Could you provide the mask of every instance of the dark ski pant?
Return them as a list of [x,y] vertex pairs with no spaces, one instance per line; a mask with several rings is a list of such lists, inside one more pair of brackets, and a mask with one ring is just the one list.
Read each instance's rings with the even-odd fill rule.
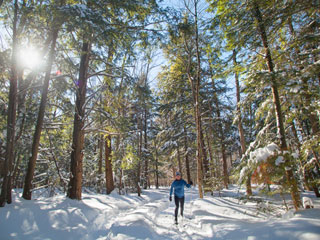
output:
[[185,198],[184,197],[180,198],[176,196],[174,198],[176,207],[175,210],[175,220],[177,221],[178,212],[179,208],[179,204],[180,206],[180,212],[182,217],[183,215],[184,206],[184,202]]

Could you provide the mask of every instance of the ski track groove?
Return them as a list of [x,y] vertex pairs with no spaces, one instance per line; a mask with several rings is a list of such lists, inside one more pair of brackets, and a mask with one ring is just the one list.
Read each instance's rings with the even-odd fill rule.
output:
[[[151,228],[159,230],[147,238],[145,239],[192,239],[192,235],[195,231],[190,231],[190,227],[194,228],[194,223],[190,224],[193,219],[186,219],[186,217],[191,217],[193,204],[187,196],[184,208],[185,217],[182,223],[178,223],[178,227],[174,225],[174,209],[175,207],[174,202],[168,202],[169,191],[161,191],[162,197],[151,202],[147,199],[140,202],[131,208],[129,209],[117,209],[113,211],[118,213],[115,217],[110,218],[105,226],[108,232],[107,239],[122,239],[118,235],[117,229],[128,225],[142,222],[143,223]],[[187,194],[191,194],[193,198],[197,197],[195,193],[191,192]],[[129,218],[131,222],[127,222]],[[107,209],[105,214],[108,214]],[[126,225],[121,225],[122,223]],[[177,218],[181,221],[181,219]]]

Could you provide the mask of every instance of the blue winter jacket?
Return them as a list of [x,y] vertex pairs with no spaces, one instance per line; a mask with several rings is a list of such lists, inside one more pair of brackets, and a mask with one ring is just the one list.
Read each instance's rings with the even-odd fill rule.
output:
[[172,196],[173,190],[174,188],[174,196],[177,196],[179,198],[183,198],[184,196],[184,187],[185,185],[188,189],[189,188],[192,186],[189,184],[187,184],[185,180],[181,179],[182,180],[177,180],[173,181],[173,183],[171,185],[170,193],[170,197]]

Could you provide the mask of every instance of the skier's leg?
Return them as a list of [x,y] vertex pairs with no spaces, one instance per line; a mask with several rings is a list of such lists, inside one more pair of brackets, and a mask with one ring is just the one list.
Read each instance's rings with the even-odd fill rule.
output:
[[181,216],[183,216],[184,206],[185,197],[184,197],[180,199],[180,204],[181,212]]
[[175,221],[177,222],[178,211],[179,207],[179,198],[176,196],[174,196],[175,204],[176,208],[175,206]]

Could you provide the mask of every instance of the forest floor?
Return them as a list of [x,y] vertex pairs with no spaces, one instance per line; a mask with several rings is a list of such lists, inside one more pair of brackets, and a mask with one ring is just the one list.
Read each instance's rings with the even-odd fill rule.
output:
[[176,239],[244,239],[248,240],[273,239],[297,239],[316,240],[320,239],[320,199],[316,199],[313,193],[309,192],[302,193],[302,196],[311,197],[316,208],[295,212],[291,209],[288,213],[283,207],[281,197],[263,197],[256,195],[251,201],[246,201],[240,198],[244,193],[244,189],[239,190],[235,185],[228,190],[223,190],[220,195],[207,196],[203,199],[198,198],[197,188],[186,189],[185,217],[179,220],[178,226],[174,225],[174,203],[169,201],[169,189],[167,188],[145,190],[140,198],[136,194],[120,195],[113,193],[108,196],[101,194],[83,193],[83,200],[79,201],[71,200],[61,194],[50,198],[34,194],[34,199],[30,201],[22,200],[20,191],[14,192],[14,203],[0,209],[0,240],[15,239],[31,239],[35,240],[52,239],[76,240],[93,239],[157,239],[161,240]]

